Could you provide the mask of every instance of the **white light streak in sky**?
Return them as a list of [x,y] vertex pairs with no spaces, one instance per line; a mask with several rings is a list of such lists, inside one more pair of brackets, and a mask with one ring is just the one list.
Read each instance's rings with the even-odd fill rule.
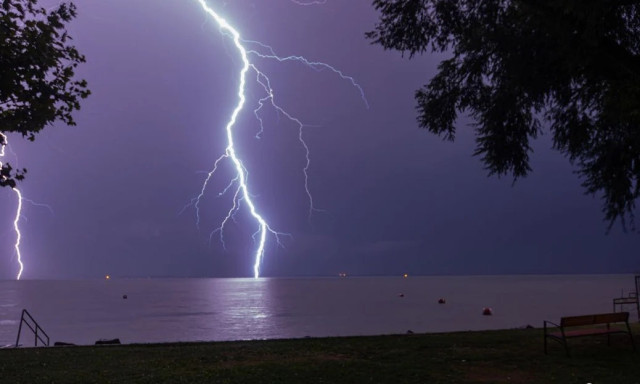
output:
[[[191,203],[196,209],[196,224],[200,225],[200,203],[205,194],[208,185],[223,160],[230,160],[235,168],[235,176],[219,196],[235,188],[231,207],[219,226],[211,234],[219,233],[221,241],[224,247],[224,239],[223,234],[225,225],[233,218],[243,204],[247,206],[258,227],[253,237],[257,244],[254,256],[253,272],[256,279],[260,276],[260,268],[264,258],[265,246],[268,234],[272,234],[280,245],[280,236],[287,235],[276,231],[270,227],[266,220],[259,212],[250,193],[248,183],[248,172],[241,159],[237,156],[233,134],[238,116],[244,108],[246,101],[246,91],[247,75],[249,71],[255,72],[256,76],[255,80],[265,92],[265,96],[257,101],[258,107],[253,111],[260,125],[260,130],[255,137],[260,137],[263,131],[262,120],[259,115],[260,110],[267,104],[271,105],[277,112],[284,116],[298,127],[298,139],[305,151],[306,163],[302,170],[304,177],[304,185],[309,203],[309,217],[316,210],[309,185],[310,150],[303,137],[303,130],[305,125],[302,121],[288,113],[275,102],[275,94],[268,77],[248,57],[252,55],[264,59],[276,60],[280,62],[289,61],[299,62],[317,71],[328,70],[339,76],[357,88],[366,107],[370,107],[361,86],[352,77],[346,75],[341,71],[328,64],[309,60],[301,56],[278,56],[271,47],[257,41],[243,40],[237,30],[224,18],[207,4],[205,0],[198,0],[204,11],[214,19],[223,34],[229,36],[240,56],[242,64],[239,71],[239,82],[237,94],[238,102],[231,115],[226,126],[227,146],[224,153],[215,162],[212,170],[208,172],[199,194]],[[324,4],[326,0],[312,1],[300,1],[292,0],[295,4],[304,5],[313,5]],[[262,53],[255,49],[250,49],[245,46],[257,46],[268,52]]]
[[[17,206],[15,215],[13,223],[14,230],[16,234],[16,239],[14,244],[14,248],[16,253],[17,259],[19,266],[19,270],[16,276],[16,280],[20,280],[21,277],[24,270],[24,264],[22,258],[20,247],[20,244],[22,236],[19,225],[22,210],[23,200],[22,195],[20,191],[16,186],[11,190],[16,194],[17,200]],[[4,134],[0,133],[0,158],[3,158],[5,155],[5,148],[8,143],[7,138]],[[3,164],[0,160],[0,168]]]

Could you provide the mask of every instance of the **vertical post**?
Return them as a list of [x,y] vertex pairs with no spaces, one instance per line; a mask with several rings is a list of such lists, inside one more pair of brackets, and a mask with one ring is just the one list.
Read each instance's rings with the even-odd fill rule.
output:
[[626,325],[628,334],[630,338],[631,343],[634,351],[636,351],[636,347],[631,330],[628,319],[627,318]]
[[547,323],[545,320],[543,324],[544,330],[544,350],[545,356],[547,353]]
[[15,347],[18,348],[22,325],[24,318],[24,312],[25,310],[23,309],[20,321],[20,323]]
[[571,357],[569,348],[564,330],[564,322],[561,321],[561,326],[560,328],[562,336],[562,342],[565,348],[566,353],[567,357]]
[[637,309],[638,322],[640,322],[640,275],[635,275],[636,298],[636,311]]

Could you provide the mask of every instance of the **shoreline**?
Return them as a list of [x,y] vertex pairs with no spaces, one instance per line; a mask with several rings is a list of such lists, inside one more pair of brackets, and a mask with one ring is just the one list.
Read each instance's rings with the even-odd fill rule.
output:
[[[79,383],[91,382],[134,383],[182,382],[191,383],[231,382],[236,383],[393,383],[608,383],[616,384],[637,382],[640,372],[640,353],[635,353],[624,338],[612,337],[611,346],[607,346],[606,338],[583,338],[571,343],[572,357],[568,358],[559,344],[550,346],[549,355],[544,355],[542,330],[538,328],[483,331],[365,336],[208,342],[156,343],[108,345],[84,345],[57,347],[0,349],[0,373],[7,382],[47,383],[52,382]],[[640,340],[640,323],[631,325],[636,340]]]
[[[98,339],[95,343],[85,344],[67,342],[60,340],[52,341],[49,346],[43,345],[34,346],[21,344],[17,347],[13,344],[0,345],[0,349],[50,348],[55,347],[91,347],[114,346],[140,346],[163,345],[213,344],[224,343],[258,342],[307,340],[314,339],[335,339],[358,338],[395,337],[418,335],[439,335],[472,333],[495,332],[540,329],[542,328],[529,325],[510,328],[499,329],[469,330],[422,332],[415,332],[408,330],[403,333],[369,334],[362,334],[330,336],[311,336],[280,338],[248,339],[224,340],[193,340],[171,341],[135,342],[124,342],[118,338],[110,339]],[[31,339],[27,335],[20,338]],[[640,324],[638,331],[640,334]]]

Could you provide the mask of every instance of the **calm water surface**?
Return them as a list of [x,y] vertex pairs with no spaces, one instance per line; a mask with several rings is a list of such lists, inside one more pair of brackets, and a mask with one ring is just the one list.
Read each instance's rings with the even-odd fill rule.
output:
[[[259,339],[384,334],[415,332],[436,332],[512,328],[529,324],[539,327],[543,320],[557,320],[562,316],[612,311],[612,299],[633,290],[633,275],[570,275],[536,276],[520,276],[390,277],[255,279],[134,279],[47,281],[0,281],[0,345],[15,343],[21,310],[27,308],[53,340],[89,345],[102,338],[119,338],[124,343],[144,342]],[[33,344],[33,336],[25,332],[20,342],[25,345]],[[483,307],[493,308],[493,316],[481,316]],[[438,304],[438,298],[446,298],[446,304]]]

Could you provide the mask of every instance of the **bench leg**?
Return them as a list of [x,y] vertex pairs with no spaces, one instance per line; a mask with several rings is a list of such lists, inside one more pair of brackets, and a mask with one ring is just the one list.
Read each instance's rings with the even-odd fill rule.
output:
[[636,350],[636,346],[633,338],[633,334],[632,333],[628,321],[627,324],[627,328],[630,339],[634,353]]

